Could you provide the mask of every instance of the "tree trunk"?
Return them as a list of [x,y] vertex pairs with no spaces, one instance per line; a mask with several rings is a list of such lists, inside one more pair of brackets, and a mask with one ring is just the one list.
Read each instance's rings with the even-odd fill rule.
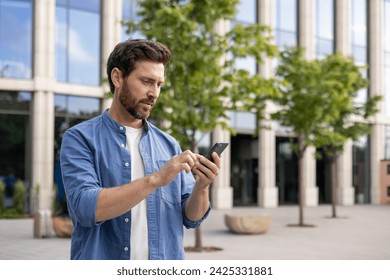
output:
[[331,169],[331,180],[332,184],[331,189],[331,194],[332,212],[332,218],[337,218],[336,210],[337,196],[337,185],[338,179],[337,164],[338,154],[334,154],[334,156],[332,156]]
[[[199,227],[195,229],[195,249],[200,250],[203,248],[202,237],[202,233],[201,224]],[[196,153],[200,153],[199,152],[198,146],[196,142],[193,142],[191,145],[192,152]]]
[[195,248],[201,250],[203,248],[202,239],[202,230],[200,225],[199,227],[195,229]]
[[304,211],[303,207],[304,201],[304,188],[305,190],[304,183],[304,168],[303,153],[299,152],[298,159],[298,164],[299,168],[298,175],[298,185],[299,183],[298,192],[299,214],[299,226],[303,226],[304,224],[304,215],[303,211]]

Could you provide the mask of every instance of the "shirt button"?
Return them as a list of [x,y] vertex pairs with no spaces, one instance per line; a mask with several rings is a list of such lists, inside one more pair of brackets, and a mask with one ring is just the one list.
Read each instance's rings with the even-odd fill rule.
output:
[[128,247],[124,247],[124,251],[128,252],[126,251],[128,251]]
[[122,126],[120,126],[119,129],[122,130],[125,128]]
[[122,143],[121,146],[123,148],[126,146]]
[[129,220],[128,218],[125,218],[125,221],[126,223],[130,221]]
[[129,163],[126,162],[125,165],[127,168],[129,165]]

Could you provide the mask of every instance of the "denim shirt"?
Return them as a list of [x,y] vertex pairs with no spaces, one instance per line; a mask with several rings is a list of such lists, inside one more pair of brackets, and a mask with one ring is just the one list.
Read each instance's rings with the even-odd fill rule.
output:
[[[98,195],[102,189],[121,185],[131,182],[131,155],[126,147],[126,131],[125,127],[113,120],[106,110],[102,115],[79,124],[67,130],[63,137],[61,151],[61,166],[69,213],[74,226],[71,243],[71,259],[130,259],[130,253],[131,211],[113,219],[97,223],[95,217]],[[184,259],[183,236],[183,225],[187,228],[196,228],[208,215],[210,208],[200,221],[191,221],[186,218],[184,213],[185,205],[192,191],[195,181],[193,175],[181,171],[170,184],[157,189],[147,197],[147,217],[149,242],[149,259]],[[163,132],[150,123],[145,122],[145,128],[139,146],[145,169],[145,177],[157,171],[174,156],[181,153],[180,146],[174,138]]]

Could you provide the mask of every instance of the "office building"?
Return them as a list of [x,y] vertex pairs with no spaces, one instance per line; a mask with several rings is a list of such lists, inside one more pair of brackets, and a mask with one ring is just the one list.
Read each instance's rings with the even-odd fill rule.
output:
[[[105,75],[105,61],[116,43],[127,37],[120,21],[136,18],[136,0],[0,0],[0,174],[3,178],[12,176],[25,182],[29,190],[30,212],[38,208],[50,209],[52,203],[53,183],[61,184],[59,168],[59,151],[62,135],[67,128],[79,122],[95,116],[110,106],[110,100],[103,97],[109,88],[101,82]],[[245,24],[259,23],[271,26],[274,31],[275,43],[281,48],[294,45],[305,47],[307,59],[319,58],[336,51],[355,58],[356,63],[369,66],[365,73],[370,81],[369,89],[358,93],[363,102],[367,95],[383,95],[380,110],[372,120],[372,133],[355,142],[348,142],[338,163],[338,205],[351,205],[358,203],[379,204],[383,189],[381,185],[381,162],[390,158],[390,80],[386,77],[390,76],[390,0],[242,0],[238,7],[237,22]],[[263,207],[276,207],[280,205],[297,203],[297,157],[291,152],[290,138],[294,137],[287,128],[281,127],[277,122],[267,123],[272,129],[260,131],[257,139],[252,136],[256,127],[254,116],[249,113],[233,112],[230,120],[237,133],[234,137],[219,129],[213,130],[211,142],[216,140],[230,142],[229,149],[224,153],[222,170],[211,191],[212,203],[215,208],[230,208],[235,206],[256,205]],[[315,206],[321,203],[330,203],[330,164],[326,159],[316,160],[313,148],[305,153],[305,206]],[[273,75],[274,67],[271,60],[258,67],[252,60],[242,61],[240,66],[268,77]]]

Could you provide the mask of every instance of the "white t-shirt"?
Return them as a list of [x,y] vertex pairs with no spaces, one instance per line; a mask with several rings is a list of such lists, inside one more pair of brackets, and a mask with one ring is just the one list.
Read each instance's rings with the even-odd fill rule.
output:
[[[149,257],[148,238],[147,213],[147,206],[146,199],[145,199],[131,209],[131,236],[130,240],[131,244],[131,250],[130,259],[135,260],[147,260]],[[127,147],[130,153],[131,159],[131,177],[133,181],[137,179],[145,176],[144,164],[140,153],[139,146],[140,141],[143,130],[142,128],[138,129],[130,127],[126,127]]]

